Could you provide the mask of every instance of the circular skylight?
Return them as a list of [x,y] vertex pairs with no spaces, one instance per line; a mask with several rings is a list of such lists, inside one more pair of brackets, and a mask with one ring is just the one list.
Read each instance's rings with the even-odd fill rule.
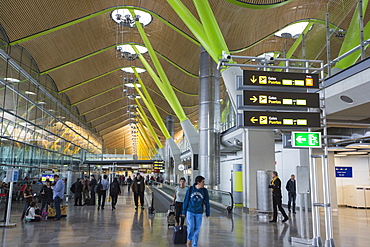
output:
[[135,18],[132,17],[130,11],[127,9],[117,9],[111,12],[111,18],[117,23],[123,26],[133,28],[131,27],[135,27],[135,21],[137,18],[139,22],[144,26],[145,26],[151,23],[153,19],[151,15],[145,12],[138,10],[134,10],[135,16],[136,14]]
[[120,69],[123,71],[129,73],[134,73],[134,72],[133,68],[135,68],[136,72],[140,74],[141,73],[146,72],[146,70],[142,68],[139,67],[125,67]]
[[302,33],[309,23],[310,22],[298,22],[300,23],[295,23],[284,28],[275,33],[275,36],[287,38],[298,38],[301,33],[302,35]]
[[[121,52],[127,52],[131,54],[136,54],[136,53],[130,44],[123,44],[125,45],[120,45],[116,47],[117,50]],[[134,45],[138,50],[141,54],[143,54],[147,52],[148,50],[145,46],[139,45]]]

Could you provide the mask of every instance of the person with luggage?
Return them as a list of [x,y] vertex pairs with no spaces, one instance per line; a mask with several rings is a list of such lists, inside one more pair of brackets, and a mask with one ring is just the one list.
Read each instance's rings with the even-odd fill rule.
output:
[[180,215],[182,215],[182,207],[183,203],[186,193],[187,188],[185,186],[186,179],[184,177],[180,177],[180,185],[175,187],[175,192],[174,196],[173,205],[175,205],[176,225],[180,225],[180,217],[181,217],[181,226],[182,225],[184,225],[184,221],[185,219]]
[[117,178],[114,178],[113,182],[110,185],[110,194],[112,201],[112,210],[114,210],[116,209],[115,205],[117,204],[118,196],[121,192],[120,186]]
[[131,185],[133,181],[130,176],[128,176],[127,181],[126,180],[127,183],[127,187],[129,193],[130,191]]
[[210,209],[208,189],[204,188],[205,182],[205,178],[202,176],[196,176],[194,185],[187,189],[183,204],[182,212],[182,216],[186,217],[187,229],[187,246],[190,247],[192,246],[195,247],[198,245],[198,241],[200,229],[202,222],[202,217],[204,210],[204,205],[206,212],[207,219],[210,215]]
[[98,190],[97,192],[98,194],[98,209],[99,211],[101,206],[101,209],[104,209],[106,198],[107,191],[109,188],[109,183],[107,180],[108,177],[105,173],[102,180],[100,176],[100,178],[97,186]]
[[[51,188],[51,182],[48,180],[47,180],[45,185],[43,185],[42,190],[41,188],[40,195],[42,204],[41,208],[41,212],[47,212],[48,208],[50,205],[53,199],[53,192]],[[45,210],[45,211],[42,210],[46,209]]]
[[94,175],[92,175],[90,176],[91,180],[89,184],[91,192],[91,198],[90,205],[95,206],[96,200],[95,191],[95,187],[97,184],[97,182]]
[[61,218],[61,208],[60,206],[64,197],[65,184],[63,180],[61,179],[60,179],[59,175],[55,175],[54,178],[56,182],[54,187],[53,188],[53,194],[54,206],[56,211],[56,215],[54,219],[52,220],[56,221],[59,221]]
[[288,180],[286,185],[286,189],[288,192],[288,210],[290,214],[291,212],[291,204],[293,204],[292,207],[293,214],[296,214],[295,210],[296,202],[296,183],[295,176],[296,175],[292,174],[290,179]]
[[82,206],[82,196],[83,186],[80,178],[77,178],[77,181],[73,184],[71,188],[70,187],[71,192],[75,194],[75,201],[74,206]]
[[282,214],[284,218],[282,221],[283,223],[287,221],[289,218],[285,212],[285,211],[282,206],[282,199],[281,184],[281,180],[279,179],[277,171],[273,171],[271,175],[272,176],[272,180],[269,186],[269,188],[272,188],[273,211],[273,219],[269,221],[272,222],[277,222],[277,208],[279,208],[279,209]]
[[137,175],[133,180],[132,186],[132,190],[134,194],[135,209],[139,208],[138,207],[138,200],[140,197],[140,204],[143,210],[144,208],[144,199],[145,183],[144,179],[139,172]]
[[23,197],[25,200],[24,208],[22,213],[21,220],[23,220],[25,216],[26,212],[30,205],[30,204],[33,200],[33,196],[34,196],[33,194],[32,187],[31,185],[27,185],[23,193]]

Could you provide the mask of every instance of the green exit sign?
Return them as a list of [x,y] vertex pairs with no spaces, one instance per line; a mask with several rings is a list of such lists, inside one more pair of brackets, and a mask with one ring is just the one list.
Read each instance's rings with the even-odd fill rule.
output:
[[321,133],[319,132],[292,132],[292,137],[291,141],[292,143],[292,147],[306,147],[317,148],[321,148]]

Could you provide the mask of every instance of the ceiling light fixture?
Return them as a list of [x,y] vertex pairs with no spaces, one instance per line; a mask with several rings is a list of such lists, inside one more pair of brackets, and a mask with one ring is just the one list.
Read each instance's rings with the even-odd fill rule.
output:
[[347,145],[346,148],[350,148],[361,149],[365,149],[370,148],[370,143],[365,143],[359,142],[361,143],[355,143]]
[[146,72],[146,70],[142,68],[138,67],[125,67],[121,68],[121,70],[128,73],[132,73],[133,75],[134,71],[133,69],[135,69],[137,73],[140,73],[138,74],[145,72]]
[[340,152],[336,154],[345,155],[364,155],[368,154],[368,152],[362,151],[355,151],[351,152]]
[[134,10],[135,16],[134,15],[133,17],[128,9],[117,9],[113,11],[112,10],[111,17],[116,23],[125,27],[127,27],[131,28],[136,27],[135,21],[139,21],[143,26],[147,26],[151,23],[153,19],[151,15],[143,11],[138,10]]
[[4,80],[11,83],[15,83],[20,82],[20,80],[15,78],[3,78]]
[[25,91],[25,94],[30,95],[35,95],[37,94],[31,91]]

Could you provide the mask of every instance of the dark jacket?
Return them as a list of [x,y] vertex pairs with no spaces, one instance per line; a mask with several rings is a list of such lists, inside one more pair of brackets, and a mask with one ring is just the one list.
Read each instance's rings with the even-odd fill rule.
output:
[[76,182],[72,185],[75,187],[75,194],[81,194],[83,190],[83,186],[81,182]]
[[118,182],[112,182],[110,185],[110,195],[113,196],[118,195],[116,194],[121,194],[121,190]]
[[41,201],[46,202],[51,202],[53,199],[53,192],[51,188],[48,188],[45,184],[40,191],[39,198],[40,196]]
[[274,183],[274,185],[269,185],[269,189],[270,188],[274,189],[272,191],[272,195],[275,196],[280,196],[282,195],[281,188],[281,180],[278,178],[277,178]]
[[210,208],[208,190],[204,188],[196,189],[195,184],[196,186],[195,182],[194,185],[188,188],[185,197],[183,204],[182,213],[185,216],[187,211],[191,212],[195,214],[203,214],[204,208],[204,204],[206,208],[206,216],[210,216]]
[[144,179],[141,175],[139,181],[136,176],[133,180],[132,187],[132,191],[135,193],[141,193],[145,191],[145,184]]
[[286,190],[290,193],[296,193],[296,180],[292,181],[294,180],[289,179],[287,182],[286,186]]
[[90,188],[90,192],[91,191],[95,192],[95,186],[97,185],[97,181],[95,178],[91,180],[89,184]]

